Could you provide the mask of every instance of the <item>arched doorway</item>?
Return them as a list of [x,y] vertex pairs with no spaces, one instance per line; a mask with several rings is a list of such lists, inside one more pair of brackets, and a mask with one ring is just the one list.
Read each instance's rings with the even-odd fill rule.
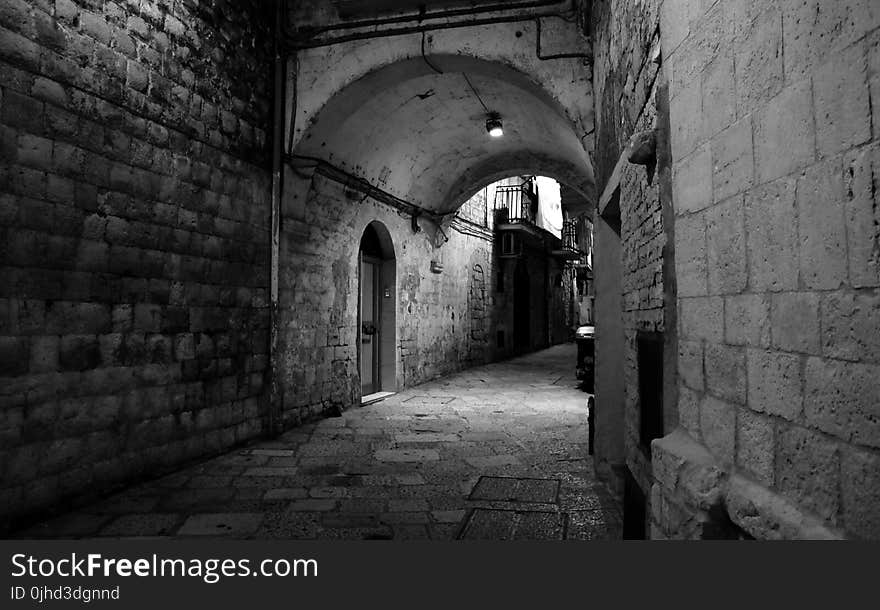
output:
[[359,323],[358,356],[362,396],[368,396],[379,392],[396,390],[396,263],[390,234],[382,223],[375,221],[367,225],[361,237],[358,260],[359,268]]

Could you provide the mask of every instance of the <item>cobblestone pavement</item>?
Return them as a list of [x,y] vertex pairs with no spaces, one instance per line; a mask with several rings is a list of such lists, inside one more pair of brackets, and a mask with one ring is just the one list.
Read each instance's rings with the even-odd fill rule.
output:
[[20,537],[45,538],[118,537],[199,537],[337,539],[607,539],[620,537],[620,511],[604,487],[594,479],[592,461],[587,450],[587,395],[578,389],[574,376],[575,346],[567,344],[509,361],[479,367],[406,390],[383,401],[289,431],[277,439],[253,444],[111,496],[97,503],[20,532]]

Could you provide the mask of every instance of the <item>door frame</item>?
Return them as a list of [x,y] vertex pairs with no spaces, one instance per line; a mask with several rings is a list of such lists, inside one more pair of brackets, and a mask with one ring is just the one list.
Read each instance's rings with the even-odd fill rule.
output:
[[[383,334],[382,293],[384,260],[366,254],[359,252],[358,325],[358,367],[359,373],[363,375],[362,365],[363,361],[362,355],[364,347],[363,338],[363,277],[362,270],[365,263],[373,266],[373,322],[376,328],[376,332],[372,337],[370,344],[373,358],[371,374],[371,384],[373,388],[373,393],[383,391],[382,374],[382,338]],[[361,378],[361,389],[363,394],[364,382]]]

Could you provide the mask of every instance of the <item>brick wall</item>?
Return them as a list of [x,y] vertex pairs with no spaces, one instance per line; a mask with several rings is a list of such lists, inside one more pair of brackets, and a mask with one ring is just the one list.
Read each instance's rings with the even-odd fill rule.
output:
[[[768,1],[705,2],[665,0],[661,23],[664,65],[670,84],[676,223],[677,278],[680,301],[680,425],[688,433],[655,445],[655,458],[675,465],[657,479],[655,494],[663,501],[653,515],[658,536],[700,535],[692,526],[720,503],[738,527],[760,537],[847,536],[873,538],[880,536],[880,253],[878,105],[880,100],[880,10],[876,2]],[[712,475],[701,499],[688,492],[695,482],[686,472]]]
[[95,492],[232,445],[260,433],[267,359],[268,185],[266,150],[268,123],[269,20],[259,2],[5,0],[0,7],[0,443],[0,530],[17,517],[35,514],[63,499]]

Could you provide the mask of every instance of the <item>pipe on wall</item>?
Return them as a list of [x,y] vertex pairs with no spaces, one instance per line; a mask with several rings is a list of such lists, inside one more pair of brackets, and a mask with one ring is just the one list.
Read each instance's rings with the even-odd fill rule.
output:
[[[330,46],[347,42],[434,31],[506,23],[513,23],[535,21],[537,30],[536,39],[536,56],[542,61],[558,59],[579,58],[588,59],[592,57],[589,53],[567,53],[547,55],[542,54],[541,36],[542,26],[541,20],[545,18],[555,18],[570,22],[577,9],[575,0],[571,0],[568,9],[564,11],[543,12],[534,14],[472,19],[434,24],[423,24],[424,16],[400,17],[382,20],[363,21],[350,24],[339,24],[316,30],[307,37],[300,38],[288,31],[286,35],[287,41],[293,51]],[[324,39],[316,39],[317,35],[326,31],[348,30],[360,27],[375,27],[397,23],[404,23],[418,21],[418,25],[347,34]],[[516,8],[538,8],[562,3],[554,0],[549,2],[524,3],[519,5],[492,5],[495,10],[508,10]],[[476,11],[461,10],[432,13],[437,18],[447,17],[456,14],[468,15],[489,12],[489,6]]]
[[[310,38],[326,32],[371,27],[378,27],[391,24],[438,19],[447,19],[452,17],[467,16],[502,11],[509,11],[533,8],[540,8],[562,4],[569,0],[535,0],[530,2],[506,3],[500,3],[465,9],[452,9],[391,17],[334,24],[309,30]],[[575,7],[575,1],[571,0],[573,11]]]

